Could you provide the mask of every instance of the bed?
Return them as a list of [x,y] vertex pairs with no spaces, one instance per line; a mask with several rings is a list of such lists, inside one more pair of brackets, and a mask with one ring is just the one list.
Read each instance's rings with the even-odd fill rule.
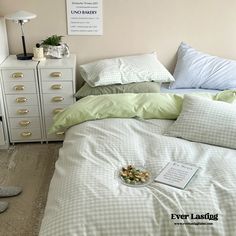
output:
[[[133,235],[138,236],[151,235],[233,235],[236,230],[236,213],[234,207],[236,203],[236,142],[235,138],[236,123],[232,122],[232,127],[225,123],[225,130],[233,130],[231,136],[225,137],[221,140],[215,139],[215,130],[207,130],[207,134],[211,136],[208,140],[199,141],[168,135],[168,131],[180,117],[186,105],[192,98],[183,93],[163,93],[120,94],[91,96],[85,97],[55,117],[55,122],[50,132],[66,129],[66,136],[57,161],[54,175],[51,181],[46,208],[40,231],[40,236],[85,235],[107,236]],[[199,166],[199,170],[187,187],[183,190],[153,181],[148,186],[138,187],[130,187],[122,184],[117,176],[117,170],[129,164],[143,166],[156,176],[170,160]],[[195,89],[194,99],[200,99],[199,102],[209,103],[208,111],[215,106],[227,104],[227,111],[232,114],[229,119],[235,118],[236,90],[231,90],[223,92],[214,91],[197,94]],[[191,128],[194,124],[186,122]],[[208,116],[207,121],[212,123]],[[200,126],[204,125],[200,120]],[[223,144],[217,142],[223,140]],[[223,110],[222,114],[228,113]],[[199,127],[195,127],[197,132]]]

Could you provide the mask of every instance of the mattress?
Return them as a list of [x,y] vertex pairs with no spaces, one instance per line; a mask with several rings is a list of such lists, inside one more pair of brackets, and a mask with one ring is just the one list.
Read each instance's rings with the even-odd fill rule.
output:
[[[113,118],[85,122],[74,126],[68,130],[57,162],[55,172],[51,182],[45,212],[39,236],[76,236],[107,236],[182,235],[234,235],[236,230],[236,212],[235,208],[236,200],[236,150],[192,142],[163,135],[164,131],[174,121],[153,119],[148,120],[136,119]],[[184,190],[177,189],[166,185],[154,182],[145,187],[134,188],[123,185],[116,176],[117,170],[123,165],[131,164],[144,166],[156,176],[170,160],[196,165],[201,169]],[[190,215],[185,219],[180,217],[183,215]]]

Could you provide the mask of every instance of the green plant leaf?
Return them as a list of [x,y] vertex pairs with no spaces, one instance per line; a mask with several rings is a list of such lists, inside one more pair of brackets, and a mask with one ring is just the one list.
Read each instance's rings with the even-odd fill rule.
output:
[[42,41],[42,45],[48,45],[55,46],[59,46],[61,42],[63,36],[59,35],[61,36],[55,35],[53,35],[51,36],[46,39]]

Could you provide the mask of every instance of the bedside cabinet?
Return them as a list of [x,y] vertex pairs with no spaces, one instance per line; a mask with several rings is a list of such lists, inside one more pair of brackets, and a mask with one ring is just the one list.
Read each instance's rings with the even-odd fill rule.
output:
[[41,101],[42,111],[43,125],[44,129],[43,132],[44,140],[49,141],[64,140],[64,133],[59,132],[55,134],[48,134],[48,130],[52,124],[54,115],[62,111],[66,107],[67,107],[75,102],[75,98],[74,95],[76,87],[75,80],[76,56],[72,53],[69,58],[57,59],[47,59],[44,61],[39,62],[38,67],[39,84],[41,93]]
[[40,98],[38,82],[37,75],[37,66],[38,62],[30,61],[23,61],[17,60],[15,56],[11,55],[1,65],[1,69],[2,81],[1,81],[3,93],[8,129],[10,140],[13,143],[17,142],[36,141],[42,141],[43,134],[42,131],[42,115],[40,107]]
[[46,59],[46,61],[37,62],[30,60],[25,61],[17,60],[15,55],[9,56],[1,65],[1,80],[3,100],[3,106],[5,110],[8,130],[11,143],[19,142],[50,141],[64,140],[64,133],[59,132],[55,134],[48,134],[48,131],[53,121],[53,116],[75,102],[74,94],[76,89],[75,80],[76,57],[73,53],[69,58],[57,59]]

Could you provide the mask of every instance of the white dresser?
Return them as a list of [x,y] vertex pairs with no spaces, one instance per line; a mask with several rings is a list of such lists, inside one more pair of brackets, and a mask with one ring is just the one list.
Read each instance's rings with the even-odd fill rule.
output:
[[32,61],[21,61],[16,59],[16,56],[10,56],[1,64],[2,84],[3,94],[5,102],[5,107],[9,132],[10,140],[12,142],[37,141],[42,141],[42,115],[40,107],[40,99],[38,82],[37,73],[37,66],[38,62]]
[[75,92],[75,71],[76,59],[75,55],[71,55],[69,58],[57,59],[48,59],[42,62],[29,61],[21,61],[16,59],[15,55],[9,57],[1,64],[2,83],[3,95],[5,100],[4,105],[6,112],[7,121],[10,139],[11,143],[20,142],[26,142],[63,140],[64,134],[60,133],[49,135],[48,130],[52,123],[52,119],[54,115],[61,111],[66,107],[75,102],[74,94]]
[[48,141],[55,140],[63,140],[65,134],[61,132],[54,134],[48,134],[48,130],[52,124],[53,120],[53,116],[59,112],[63,111],[64,108],[74,103],[75,99],[74,95],[76,87],[75,82],[75,75],[76,57],[73,53],[69,58],[57,59],[47,59],[46,61],[42,61],[38,64],[38,68],[39,82],[41,90],[41,99],[43,119],[44,133],[44,139]]

